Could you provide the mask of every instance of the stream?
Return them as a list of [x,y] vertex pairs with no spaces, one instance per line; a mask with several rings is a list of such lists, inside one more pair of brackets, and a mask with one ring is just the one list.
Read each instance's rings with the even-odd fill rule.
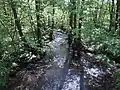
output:
[[[30,57],[30,60],[36,60],[35,63],[32,63],[28,64],[27,68],[22,69],[21,71],[17,72],[15,77],[11,77],[9,83],[9,89],[0,89],[1,90],[117,90],[115,87],[115,82],[113,74],[115,69],[114,70],[114,66],[110,65],[107,64],[96,59],[95,56],[91,55],[90,53],[86,53],[81,51],[80,54],[82,56],[77,56],[75,55],[73,59],[72,54],[73,52],[71,48],[69,48],[68,41],[68,35],[63,32],[62,30],[58,29],[53,31],[53,40],[46,45],[45,50],[47,51],[45,56],[42,61],[37,61],[35,54]],[[43,60],[46,64],[42,64]]]
[[[115,90],[111,88],[112,86],[113,85],[107,86],[112,82],[106,81],[104,81],[104,78],[106,71],[107,70],[101,67],[103,66],[95,64],[94,62],[90,62],[91,56],[87,55],[87,58],[85,54],[82,55],[81,60],[83,64],[84,71],[82,73],[79,67],[77,69],[75,65],[70,66],[71,57],[71,53],[70,53],[67,41],[67,35],[65,34],[60,30],[56,30],[53,32],[53,36],[54,40],[53,41],[49,43],[49,45],[51,49],[48,53],[48,55],[54,54],[50,64],[51,65],[49,69],[47,70],[42,79],[38,82],[38,87],[34,90]],[[87,60],[88,59],[90,60]]]

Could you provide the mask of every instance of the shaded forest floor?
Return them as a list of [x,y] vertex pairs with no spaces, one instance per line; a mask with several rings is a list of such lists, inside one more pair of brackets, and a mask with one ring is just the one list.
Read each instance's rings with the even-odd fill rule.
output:
[[[69,60],[68,58],[70,57],[69,68],[65,62],[63,68],[61,68],[53,63],[54,62],[53,57],[55,57],[54,54],[51,56],[53,52],[51,52],[53,51],[48,52],[49,55],[46,54],[42,60],[41,60],[36,56],[32,55],[30,59],[30,61],[32,62],[27,63],[27,65],[23,67],[25,68],[20,68],[19,71],[16,72],[10,75],[9,78],[8,84],[9,90],[41,90],[42,85],[47,82],[51,84],[50,81],[56,81],[56,79],[53,79],[57,77],[57,78],[62,77],[62,79],[65,79],[64,76],[69,78],[70,77],[69,74],[69,70],[72,70],[72,73],[75,72],[78,74],[84,74],[84,79],[83,83],[86,85],[84,86],[90,88],[87,90],[120,90],[115,88],[115,78],[114,74],[116,70],[116,66],[112,65],[113,64],[108,64],[102,61],[95,58],[94,55],[89,53],[85,51],[81,51],[81,58],[78,59],[75,55],[75,57],[71,57],[73,52],[71,49],[71,51],[67,53],[65,54],[68,54],[68,56],[67,60]],[[62,38],[66,36],[59,33],[62,33],[60,32],[54,32],[57,34],[55,34],[57,42],[54,39],[52,44],[55,44],[55,46],[58,51],[56,51],[54,52],[56,55],[60,52],[58,48],[62,45],[62,48],[59,49],[65,49],[67,48],[65,47],[63,41],[65,40]],[[68,73],[64,73],[64,69],[68,71]],[[56,57],[57,62],[61,62],[57,59]],[[83,63],[82,64],[81,66],[79,62]],[[17,69],[15,68],[20,67],[18,66],[14,68]],[[48,78],[48,80],[44,79],[47,78]],[[47,89],[42,89],[45,90],[49,90]],[[82,68],[84,69],[82,72]],[[53,89],[55,90],[57,90],[58,89]],[[66,52],[64,50],[62,51]],[[29,59],[27,60],[28,62],[29,60]],[[48,89],[51,90],[53,90],[52,89]],[[62,54],[64,57],[63,53]],[[40,89],[35,89],[38,88]],[[62,89],[65,90],[67,89]],[[58,35],[60,34],[60,36]],[[56,46],[57,44],[57,48]],[[68,53],[70,53],[69,55]],[[64,84],[63,82],[62,84]],[[62,90],[61,88],[60,90]]]
[[[86,78],[87,79],[85,79],[87,83],[85,84],[90,88],[92,88],[89,90],[118,90],[116,89],[115,88],[115,81],[114,76],[115,68],[114,66],[110,66],[98,60],[97,60],[93,57],[86,53],[82,52],[82,56],[84,59],[83,64],[84,62],[84,68],[86,68],[85,73],[86,71]],[[11,87],[11,90],[13,90],[14,87],[16,89],[14,90],[23,89],[21,90],[26,90],[27,87],[30,90],[34,90],[35,87],[38,87],[38,83],[42,82],[44,81],[41,81],[45,74],[49,71],[49,75],[51,71],[51,67],[54,67],[49,64],[44,65],[39,61],[35,62],[37,63],[29,63],[27,67],[23,69],[16,73],[17,74],[13,77],[9,77],[9,80],[8,85],[10,89]],[[74,70],[79,71],[79,68],[81,67],[77,67],[77,63],[73,60],[70,65],[70,68],[74,68]],[[99,68],[100,71],[101,69],[100,73],[96,72],[96,71],[92,73],[92,76],[91,73],[87,73],[91,68],[97,68],[95,67]],[[57,69],[56,68],[52,68],[53,71]],[[94,75],[99,74],[97,77]],[[88,71],[86,70],[89,69]],[[107,89],[104,88],[109,88]],[[102,70],[102,74],[101,72]],[[55,71],[54,73],[56,73]]]

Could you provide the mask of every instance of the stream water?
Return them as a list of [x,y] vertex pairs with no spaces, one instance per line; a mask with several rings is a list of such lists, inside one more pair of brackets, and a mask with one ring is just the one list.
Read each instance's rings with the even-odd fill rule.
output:
[[[49,55],[53,54],[52,55],[53,57],[50,64],[51,66],[45,73],[41,80],[38,83],[38,88],[34,89],[37,90],[115,90],[108,86],[110,83],[104,81],[103,78],[106,72],[100,65],[96,65],[93,63],[88,61],[91,59],[89,55],[87,57],[89,58],[86,58],[86,56],[82,55],[81,60],[83,64],[84,72],[80,72],[81,70],[75,67],[75,65],[74,64],[71,68],[69,61],[71,60],[71,56],[70,52],[68,48],[67,38],[68,38],[66,34],[62,33],[61,30],[56,30],[53,32],[53,36],[54,40],[53,41],[49,43],[50,48],[51,48],[48,54]],[[89,60],[86,59],[90,58],[89,59]]]

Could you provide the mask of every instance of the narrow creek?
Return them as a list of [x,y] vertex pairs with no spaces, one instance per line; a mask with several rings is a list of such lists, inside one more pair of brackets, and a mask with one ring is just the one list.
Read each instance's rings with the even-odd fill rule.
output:
[[[81,73],[79,68],[78,70],[75,65],[70,66],[70,65],[69,61],[71,60],[71,56],[70,52],[68,48],[67,38],[68,38],[66,34],[62,33],[61,30],[57,30],[53,32],[54,41],[53,39],[53,41],[49,43],[50,48],[51,46],[51,50],[48,54],[54,53],[53,56],[52,62],[51,63],[51,67],[47,70],[42,79],[38,82],[38,87],[34,90],[115,90],[111,88],[113,86],[107,86],[112,82],[104,82],[103,78],[104,78],[106,72],[102,67],[101,65],[94,64],[94,62],[90,62],[88,61],[92,58],[88,55],[87,58],[85,54],[82,55],[81,59],[83,64],[84,70],[85,71]],[[89,60],[86,59],[90,58],[89,59]]]

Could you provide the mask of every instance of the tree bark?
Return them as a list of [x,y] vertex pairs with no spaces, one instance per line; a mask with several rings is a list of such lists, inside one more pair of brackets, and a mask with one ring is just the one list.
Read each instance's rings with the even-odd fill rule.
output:
[[112,0],[112,6],[110,12],[110,21],[109,30],[110,32],[113,26],[113,21],[114,17],[113,19],[114,13],[114,0]]
[[[115,30],[116,30],[120,28],[120,0],[117,0],[116,6],[117,6],[116,13],[116,17]],[[119,30],[119,32],[120,32],[120,31]],[[119,34],[120,36],[120,33]]]
[[68,32],[68,40],[69,48],[71,46],[73,38],[72,32],[73,26],[73,2],[72,4],[73,0],[70,0],[69,7],[69,14],[70,12],[69,18],[69,22],[70,30]]
[[69,24],[72,30],[73,28],[73,0],[70,0],[69,9],[70,7],[70,13],[69,20],[70,18]]
[[48,27],[52,26],[50,24],[50,16],[48,14]]
[[37,32],[36,33],[38,42],[41,48],[42,44],[42,42],[41,37],[42,39],[42,34],[40,30],[41,25],[40,20],[40,14],[39,16],[40,10],[40,2],[42,1],[38,0],[35,0],[36,13],[36,17],[37,25]]
[[74,14],[74,30],[77,26],[76,27],[77,24],[77,16],[76,9],[77,11],[76,4],[76,0],[73,0],[73,4]]
[[[76,47],[77,45],[77,56],[79,61],[78,62],[80,66],[80,90],[84,90],[84,66],[82,58],[81,51],[83,48],[82,42],[81,39],[81,32],[82,22],[83,18],[81,14],[79,14],[79,18],[78,27],[79,32],[78,30],[78,37],[76,43],[77,41],[76,45],[77,43]],[[84,0],[82,0],[82,4],[81,9],[83,9],[84,4]],[[81,2],[78,0],[79,4]],[[79,7],[79,9],[80,9],[80,8]]]
[[54,0],[52,2],[53,8],[52,15],[53,13],[52,20],[52,29],[54,29],[54,24],[55,24],[54,20],[55,8],[55,4]]

